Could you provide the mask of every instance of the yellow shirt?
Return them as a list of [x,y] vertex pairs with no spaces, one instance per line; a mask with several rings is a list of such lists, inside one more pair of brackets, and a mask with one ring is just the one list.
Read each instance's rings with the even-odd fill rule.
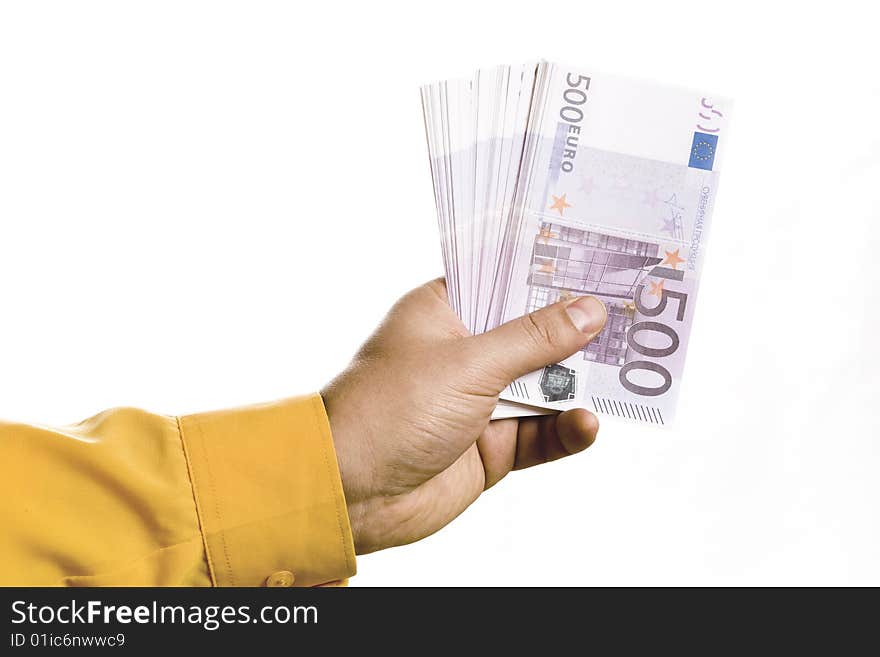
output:
[[52,428],[0,422],[0,585],[45,585],[80,586],[123,585],[309,586],[341,583],[355,573],[354,547],[328,420],[320,396],[312,395],[259,406],[174,418],[127,408],[106,411],[75,426]]

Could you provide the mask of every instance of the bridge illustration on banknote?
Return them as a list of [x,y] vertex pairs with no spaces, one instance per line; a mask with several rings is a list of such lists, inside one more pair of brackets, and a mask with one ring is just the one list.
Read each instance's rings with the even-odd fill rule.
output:
[[[634,321],[635,313],[634,296],[650,270],[661,262],[660,247],[657,243],[607,234],[593,230],[578,229],[549,221],[543,221],[534,240],[531,264],[528,277],[528,290],[526,313],[561,300],[587,294],[600,298],[606,305],[608,320],[602,332],[582,350],[584,360],[620,367],[625,364],[627,348],[626,333]],[[547,375],[554,384],[554,390],[560,386],[561,373],[555,372]],[[550,396],[560,396],[551,392]]]

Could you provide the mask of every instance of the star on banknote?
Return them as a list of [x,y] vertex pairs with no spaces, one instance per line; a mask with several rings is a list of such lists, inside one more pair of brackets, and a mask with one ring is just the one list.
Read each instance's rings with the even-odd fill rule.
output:
[[667,264],[671,265],[673,269],[677,269],[677,265],[681,263],[685,262],[685,259],[680,257],[679,254],[680,249],[676,248],[673,252],[665,251],[666,258],[660,264]]
[[649,281],[650,288],[648,293],[653,296],[662,297],[665,281],[662,279],[657,281]]
[[564,216],[564,210],[572,207],[572,204],[567,203],[566,198],[567,194],[563,193],[562,196],[558,197],[554,195],[552,196],[553,202],[549,207],[550,209],[554,209],[558,211],[560,216]]

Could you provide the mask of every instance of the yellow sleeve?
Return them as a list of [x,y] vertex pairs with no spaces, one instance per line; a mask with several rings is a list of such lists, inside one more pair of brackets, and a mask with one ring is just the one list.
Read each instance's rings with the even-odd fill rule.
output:
[[108,411],[74,426],[59,428],[0,423],[0,585],[57,585],[80,586],[128,585],[307,586],[338,583],[355,574],[354,547],[331,434],[321,397],[313,395],[259,406],[173,418],[125,408]]

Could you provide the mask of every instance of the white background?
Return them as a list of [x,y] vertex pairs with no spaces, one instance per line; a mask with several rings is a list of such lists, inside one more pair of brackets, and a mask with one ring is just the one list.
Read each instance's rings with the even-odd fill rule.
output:
[[734,97],[736,106],[682,393],[679,427],[665,432],[605,420],[597,444],[582,456],[508,477],[447,529],[421,543],[361,558],[355,584],[880,584],[878,368],[880,217],[880,89],[876,22],[855,3],[619,2],[239,3],[151,2],[4,2],[0,19],[0,417],[51,424],[73,422],[117,404],[179,414],[277,398],[316,389],[338,371],[400,293],[442,272],[417,85],[487,65],[541,57],[699,88]]

